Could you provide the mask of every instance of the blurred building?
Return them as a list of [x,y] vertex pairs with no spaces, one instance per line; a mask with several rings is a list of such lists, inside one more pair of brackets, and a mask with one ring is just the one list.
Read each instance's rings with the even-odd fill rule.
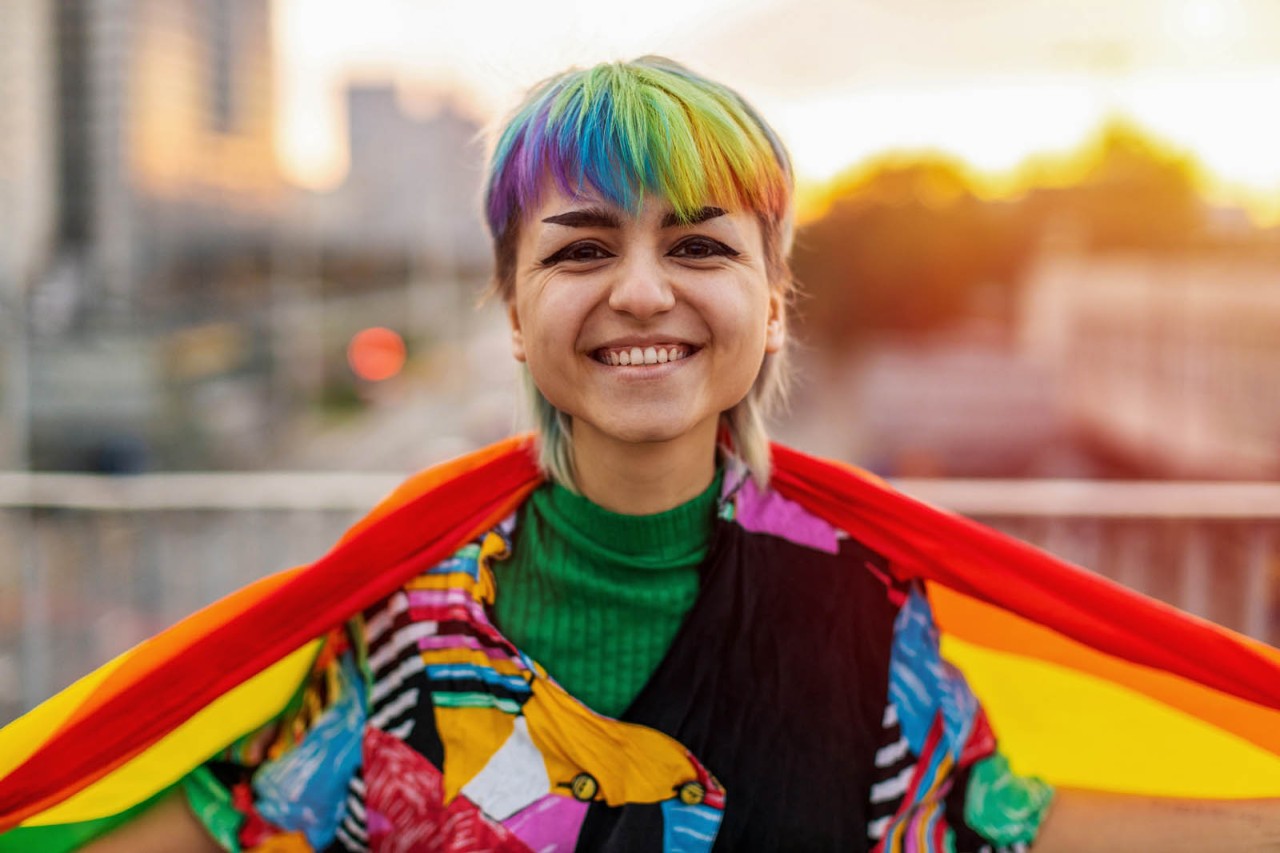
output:
[[[268,0],[18,0],[22,32],[6,34],[21,50],[4,50],[3,67],[18,63],[35,70],[16,92],[6,88],[1,113],[22,132],[12,144],[37,164],[54,159],[48,184],[16,190],[38,212],[53,208],[45,247],[31,256],[29,371],[32,458],[37,467],[137,468],[188,433],[195,452],[228,398],[253,402],[264,357],[253,348],[255,307],[263,303],[278,217],[288,198],[274,149],[273,57]],[[31,35],[43,27],[50,49],[39,59],[27,57],[43,41]],[[196,385],[234,385],[202,394]],[[23,226],[38,232],[39,219]],[[217,399],[202,410],[198,400]]]
[[12,295],[16,289],[26,289],[47,264],[56,222],[56,158],[57,144],[53,69],[55,65],[52,6],[49,0],[5,0],[4,26],[0,27],[0,137],[0,261],[0,294]]
[[26,330],[26,296],[34,281],[47,269],[55,235],[56,219],[57,138],[54,91],[54,20],[51,0],[6,0],[0,32],[0,468],[26,461],[26,414],[29,408]]
[[1026,352],[1051,371],[1062,389],[1062,408],[1073,429],[1089,444],[1134,475],[1189,478],[1280,479],[1280,262],[1257,251],[1179,256],[1140,254],[1088,255],[1066,252],[1045,254],[1027,279],[1021,334]]
[[87,298],[134,310],[151,282],[204,251],[261,243],[260,235],[283,200],[284,189],[274,150],[270,8],[268,0],[60,0],[57,9],[60,170],[63,204],[60,226],[61,247],[79,259]]
[[789,418],[776,425],[778,436],[807,450],[852,461],[887,477],[1016,477],[1085,475],[1094,473],[1067,436],[1056,407],[1057,389],[1050,371],[1022,356],[995,325],[976,320],[928,336],[879,336],[834,365],[818,358],[801,370]]
[[490,247],[478,212],[484,155],[480,124],[449,99],[439,100],[420,115],[408,109],[393,84],[356,84],[347,89],[349,170],[342,186],[319,200],[322,233],[327,250],[340,255],[365,254],[409,259],[409,265],[422,264],[454,274],[488,268]]

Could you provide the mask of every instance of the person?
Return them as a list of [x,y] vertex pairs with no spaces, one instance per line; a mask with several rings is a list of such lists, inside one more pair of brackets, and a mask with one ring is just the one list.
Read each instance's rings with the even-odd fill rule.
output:
[[302,687],[281,715],[226,747],[132,820],[88,845],[89,850],[932,850],[989,851],[1259,849],[1280,839],[1280,813],[1274,801],[1192,802],[1064,790],[1012,773],[977,697],[942,656],[927,589],[858,537],[776,490],[764,418],[784,390],[793,282],[786,263],[793,232],[792,175],[787,153],[768,124],[734,91],[661,57],[557,74],[531,91],[497,136],[484,203],[495,251],[495,290],[508,310],[512,341],[537,425],[536,457],[545,480],[503,519],[325,633]]

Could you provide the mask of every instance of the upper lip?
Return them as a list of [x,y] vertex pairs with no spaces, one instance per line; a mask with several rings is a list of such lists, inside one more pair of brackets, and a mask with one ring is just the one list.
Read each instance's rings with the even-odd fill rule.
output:
[[678,337],[668,336],[625,336],[612,339],[591,347],[589,351],[594,352],[601,350],[632,348],[663,347],[679,346],[696,349],[697,345]]

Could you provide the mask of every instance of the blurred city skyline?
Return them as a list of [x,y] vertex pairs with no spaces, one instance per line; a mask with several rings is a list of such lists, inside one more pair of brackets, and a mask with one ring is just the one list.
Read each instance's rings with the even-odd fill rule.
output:
[[[1002,0],[830,3],[759,0],[598,8],[565,0],[531,6],[371,0],[357,11],[333,0],[11,0],[0,35],[0,220],[0,348],[0,467],[126,472],[189,468],[415,468],[497,437],[513,426],[515,378],[501,310],[471,310],[491,273],[491,250],[479,216],[483,127],[540,77],[572,65],[659,51],[744,91],[777,126],[797,157],[802,206],[793,267],[804,293],[793,327],[805,376],[779,437],[880,470],[970,476],[1127,476],[1268,479],[1280,473],[1280,303],[1277,299],[1280,205],[1280,117],[1273,104],[1280,8],[1250,0],[1143,0],[1117,7],[1090,0],[1016,3]],[[346,355],[357,335],[382,326],[399,336],[405,349],[402,374],[375,381],[354,372]],[[1225,175],[1253,188],[1251,200],[1232,194]]]
[[273,21],[277,49],[278,149],[284,176],[300,186],[325,191],[341,184],[349,162],[344,137],[345,88],[354,83],[396,81],[408,109],[430,113],[445,99],[487,124],[511,105],[533,82],[569,66],[660,52],[735,86],[757,104],[790,146],[803,184],[823,183],[885,151],[939,151],[959,158],[1000,190],[1018,190],[1015,172],[1029,158],[1075,150],[1107,122],[1125,118],[1197,160],[1204,195],[1214,203],[1243,206],[1262,226],[1280,223],[1280,112],[1267,107],[1280,101],[1280,7],[1262,0],[1144,0],[1122,4],[1083,0],[1056,3],[974,0],[962,6],[919,0],[899,4],[768,0],[734,3],[589,4],[564,0],[533,5],[494,1],[464,4],[369,0],[357,16],[336,0],[277,0]]

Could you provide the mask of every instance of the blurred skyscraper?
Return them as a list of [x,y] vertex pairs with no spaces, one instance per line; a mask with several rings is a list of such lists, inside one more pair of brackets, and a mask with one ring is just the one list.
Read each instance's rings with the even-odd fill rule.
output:
[[[25,289],[46,265],[54,236],[57,144],[53,70],[53,23],[50,0],[6,0],[0,39],[0,224],[0,296],[12,296],[17,289]],[[0,310],[13,310],[11,305]]]
[[325,245],[338,253],[362,252],[413,258],[447,274],[487,268],[490,250],[478,212],[484,154],[480,124],[447,99],[442,99],[425,115],[415,115],[404,106],[395,86],[388,84],[354,84],[347,91],[350,164],[345,182],[333,193],[320,199]]
[[[242,318],[264,297],[279,217],[290,196],[278,166],[274,143],[273,54],[269,0],[4,0],[0,41],[0,312],[9,320],[0,354],[4,362],[4,433],[34,435],[29,456],[38,467],[129,468],[200,416],[172,405],[175,387],[190,398],[192,383],[233,373],[254,356]],[[4,464],[22,464],[28,454],[0,446]],[[192,327],[222,323],[218,334],[191,334]]]
[[0,468],[24,464],[27,459],[29,395],[26,296],[34,281],[47,269],[55,234],[57,157],[52,0],[13,0],[4,4],[0,26]]
[[60,251],[74,264],[80,297],[115,321],[136,321],[150,289],[203,251],[264,249],[264,231],[284,194],[273,143],[272,51],[269,0],[58,0],[56,11],[58,104],[61,182]]

